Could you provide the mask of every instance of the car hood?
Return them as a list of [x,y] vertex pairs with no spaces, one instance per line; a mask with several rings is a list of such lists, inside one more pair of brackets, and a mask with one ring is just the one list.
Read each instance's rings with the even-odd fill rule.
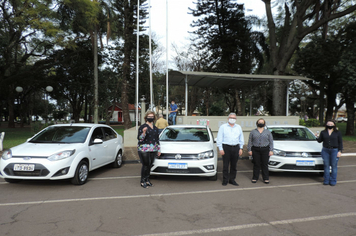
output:
[[12,154],[14,156],[44,156],[46,157],[51,155],[62,151],[69,150],[78,149],[78,145],[80,146],[83,144],[59,144],[45,143],[47,144],[41,143],[30,143],[28,142],[11,148]]
[[163,153],[171,153],[190,154],[199,153],[211,150],[213,150],[213,145],[209,142],[174,142],[160,141],[161,151]]
[[317,142],[318,141],[274,141],[273,144],[274,144],[274,148],[277,149],[284,151],[291,152],[321,152],[322,146],[322,144]]

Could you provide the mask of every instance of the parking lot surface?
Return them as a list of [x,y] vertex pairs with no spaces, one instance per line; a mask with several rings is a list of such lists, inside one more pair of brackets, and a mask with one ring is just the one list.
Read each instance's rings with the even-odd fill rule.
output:
[[[120,169],[105,167],[90,173],[89,180],[85,185],[75,186],[68,181],[24,181],[11,185],[0,178],[0,235],[14,236],[31,235],[139,235],[303,235],[356,235],[356,156],[344,156],[339,160],[338,183],[335,187],[322,185],[322,177],[315,173],[275,173],[270,176],[271,183],[267,185],[260,180],[255,184],[251,184],[252,164],[249,160],[239,160],[237,178],[239,188],[232,185],[222,186],[222,173],[218,174],[218,181],[212,181],[202,178],[172,177],[160,177],[151,180],[155,186],[145,190],[139,186],[141,164],[126,164]],[[222,171],[222,162],[218,161],[219,167]]]

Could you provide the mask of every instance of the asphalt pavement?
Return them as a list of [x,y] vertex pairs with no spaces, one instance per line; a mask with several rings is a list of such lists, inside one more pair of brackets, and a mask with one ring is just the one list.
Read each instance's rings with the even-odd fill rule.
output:
[[[356,235],[356,156],[346,156],[339,159],[338,184],[334,187],[322,185],[323,178],[317,173],[275,173],[270,175],[270,184],[265,184],[260,180],[255,184],[251,183],[252,171],[252,163],[248,160],[239,160],[237,166],[238,171],[236,181],[241,185],[237,187],[230,184],[222,186],[222,174],[219,172],[217,181],[211,181],[204,178],[192,177],[167,177],[161,176],[152,180],[154,187],[144,189],[140,187],[140,164],[124,164],[120,169],[114,169],[109,166],[90,172],[89,180],[85,185],[75,186],[68,181],[24,181],[11,185],[0,178],[0,235],[15,236],[54,236],[59,235],[74,236],[153,235],[157,236],[190,235],[212,235],[301,236],[339,235],[346,236]],[[217,164],[222,170],[222,160]]]

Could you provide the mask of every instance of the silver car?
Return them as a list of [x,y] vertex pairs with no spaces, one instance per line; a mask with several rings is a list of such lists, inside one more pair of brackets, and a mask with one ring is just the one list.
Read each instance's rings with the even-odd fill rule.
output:
[[274,147],[273,154],[270,158],[269,163],[269,171],[273,171],[310,172],[317,172],[322,173],[324,172],[323,161],[321,154],[322,144],[317,142],[315,136],[307,127],[295,125],[271,125],[267,127],[272,132],[274,143]]
[[213,180],[217,180],[217,161],[218,157],[216,145],[213,135],[209,127],[201,125],[173,125],[165,128],[160,135],[161,154],[162,155],[156,158],[151,169],[151,175],[168,175],[195,176],[208,177]]

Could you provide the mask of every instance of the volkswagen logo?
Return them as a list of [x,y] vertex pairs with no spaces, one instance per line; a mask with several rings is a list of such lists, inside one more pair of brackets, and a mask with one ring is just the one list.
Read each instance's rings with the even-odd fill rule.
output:
[[302,156],[303,158],[307,158],[309,156],[308,153],[304,152],[303,151]]
[[176,154],[175,157],[175,159],[181,159],[181,155],[180,154]]
[[27,160],[31,160],[31,157],[25,157],[22,159]]

